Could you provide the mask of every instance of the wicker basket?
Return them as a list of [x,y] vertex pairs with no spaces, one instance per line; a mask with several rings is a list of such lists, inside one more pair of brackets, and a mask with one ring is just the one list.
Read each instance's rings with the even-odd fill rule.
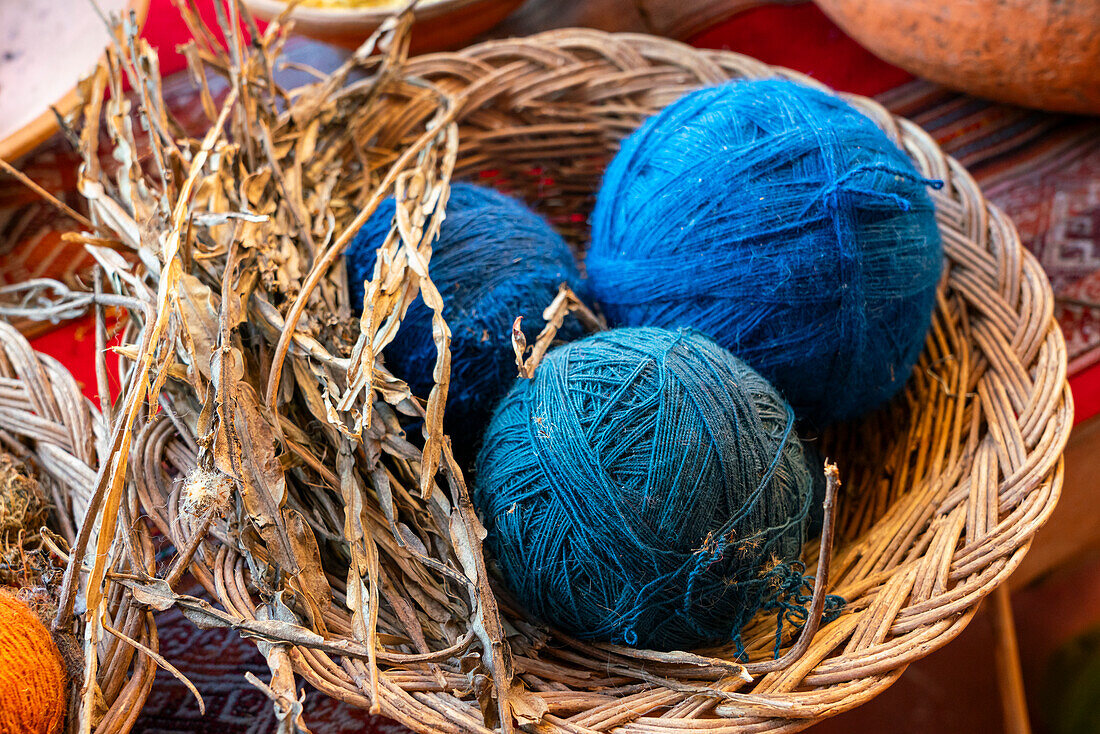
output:
[[[436,607],[418,596],[402,601],[383,586],[378,637],[366,648],[342,604],[323,611],[325,635],[300,613],[293,617],[303,634],[293,639],[264,632],[274,603],[258,595],[253,572],[221,526],[197,525],[180,510],[180,486],[171,477],[191,470],[198,448],[188,423],[167,410],[138,429],[130,454],[132,479],[119,505],[119,525],[128,527],[129,574],[165,577],[160,586],[130,582],[121,564],[109,603],[111,626],[153,653],[157,639],[151,610],[175,603],[201,622],[233,624],[258,640],[274,669],[269,693],[285,716],[295,715],[289,666],[320,691],[365,708],[371,707],[419,732],[485,732],[493,728],[576,734],[612,730],[645,734],[793,731],[853,708],[886,689],[913,662],[953,639],[969,623],[982,599],[1012,574],[1056,503],[1062,479],[1061,452],[1070,431],[1072,414],[1063,338],[1052,316],[1053,299],[1048,281],[1006,217],[984,199],[971,177],[915,124],[893,117],[871,99],[846,97],[907,151],[923,175],[946,182],[934,196],[948,263],[928,344],[903,396],[868,420],[825,437],[829,453],[839,461],[843,482],[829,590],[848,599],[847,613],[817,630],[797,659],[768,671],[776,620],[760,616],[746,628],[748,683],[730,648],[664,654],[583,643],[535,627],[500,600],[508,646],[493,634],[495,609],[480,583],[468,602],[489,617],[477,630],[458,619],[447,641],[402,638],[402,616]],[[648,36],[567,30],[408,60],[405,71],[444,90],[457,100],[458,150],[455,177],[477,177],[529,197],[577,244],[604,165],[620,140],[648,116],[690,89],[732,78],[781,76],[819,86],[807,77],[730,53],[704,51]],[[86,506],[98,461],[113,454],[96,409],[78,398],[75,386],[48,357],[34,357],[15,333],[0,332],[0,438],[32,455],[43,473],[70,495],[77,518]],[[103,693],[98,732],[127,732],[153,680],[150,658],[112,634],[93,669]],[[186,563],[226,612],[155,593],[177,581]],[[155,567],[150,526],[135,519],[145,512],[182,554],[166,569]],[[429,105],[382,96],[377,104],[405,105],[394,113],[406,132],[430,115]],[[460,566],[429,544],[433,572],[483,578],[473,559]],[[375,533],[382,554],[401,554],[396,531]],[[339,484],[334,468],[306,466],[322,480]],[[431,512],[408,493],[396,502]],[[299,353],[322,349],[315,341],[300,339]],[[462,594],[461,584],[436,587],[438,594]],[[342,589],[339,571],[327,569],[333,589]]]

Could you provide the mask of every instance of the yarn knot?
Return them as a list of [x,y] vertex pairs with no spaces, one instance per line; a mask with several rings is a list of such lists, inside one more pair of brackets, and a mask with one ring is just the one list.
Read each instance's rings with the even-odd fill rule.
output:
[[[776,612],[777,619],[775,637],[774,656],[778,658],[781,650],[785,624],[791,624],[797,632],[809,619],[809,606],[812,600],[813,578],[805,575],[805,565],[800,561],[785,563],[773,558],[773,566],[764,576],[769,597],[760,605],[762,610]],[[825,595],[823,613],[823,623],[832,622],[843,610],[846,602],[840,595]]]
[[[814,201],[821,201],[826,208],[835,211],[840,208],[842,195],[846,195],[867,201],[879,201],[892,204],[903,212],[909,212],[912,207],[911,201],[902,195],[879,188],[854,185],[854,180],[859,177],[874,173],[884,173],[908,181],[931,187],[938,190],[944,185],[942,180],[928,179],[894,165],[883,163],[865,163],[851,169],[839,177],[823,185]],[[801,213],[805,216],[810,206]]]

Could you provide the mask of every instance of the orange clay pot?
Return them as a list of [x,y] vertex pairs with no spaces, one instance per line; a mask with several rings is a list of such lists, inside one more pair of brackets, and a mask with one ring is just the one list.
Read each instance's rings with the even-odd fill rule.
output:
[[854,39],[880,57],[922,77],[977,95],[1021,105],[1051,110],[1100,114],[1100,0],[815,0],[825,13]]

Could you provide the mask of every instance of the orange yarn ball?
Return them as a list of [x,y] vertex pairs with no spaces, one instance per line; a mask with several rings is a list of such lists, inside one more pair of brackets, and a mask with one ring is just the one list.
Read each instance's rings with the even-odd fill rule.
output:
[[0,592],[0,734],[54,734],[60,730],[65,710],[65,677],[59,653],[48,630],[28,607],[10,595]]

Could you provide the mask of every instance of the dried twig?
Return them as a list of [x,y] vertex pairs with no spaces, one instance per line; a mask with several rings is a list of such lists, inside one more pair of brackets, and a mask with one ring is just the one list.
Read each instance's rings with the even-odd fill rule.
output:
[[28,188],[61,212],[89,230],[94,230],[95,226],[87,218],[58,199],[4,159],[0,157],[0,168],[17,179]]
[[832,554],[836,515],[836,497],[840,484],[837,464],[827,461],[824,468],[826,480],[822,533],[819,544],[818,566],[815,575],[814,586],[807,618],[794,645],[779,658],[746,664],[745,669],[751,675],[760,675],[785,668],[805,654],[820,625],[827,595]]

